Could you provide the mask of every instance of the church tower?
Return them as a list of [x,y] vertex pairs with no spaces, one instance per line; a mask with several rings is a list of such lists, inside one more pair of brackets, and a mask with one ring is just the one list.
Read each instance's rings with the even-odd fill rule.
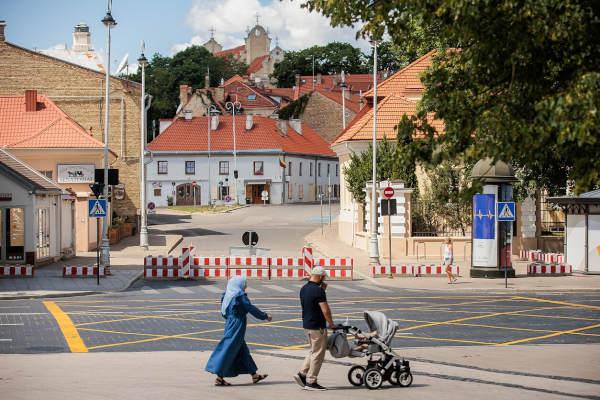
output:
[[266,30],[258,23],[258,15],[257,18],[257,22],[255,26],[249,31],[246,39],[245,40],[246,58],[245,62],[249,65],[257,58],[263,56],[268,55],[270,51],[271,41]]
[[215,29],[211,27],[210,32],[211,36],[209,40],[205,43],[204,42],[203,47],[207,49],[210,53],[214,55],[214,54],[223,50],[222,45],[221,45],[214,39],[214,35]]

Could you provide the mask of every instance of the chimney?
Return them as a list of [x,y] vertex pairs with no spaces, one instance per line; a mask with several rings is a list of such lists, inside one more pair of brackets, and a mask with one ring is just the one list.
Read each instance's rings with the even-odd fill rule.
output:
[[191,121],[192,119],[192,111],[190,110],[183,110],[184,118],[187,121]]
[[186,105],[188,101],[188,97],[190,92],[190,88],[187,84],[182,84],[181,86],[180,84],[179,98],[180,104],[182,107]]
[[37,90],[26,90],[25,93],[25,111],[28,112],[35,112],[37,109]]
[[219,115],[212,115],[211,118],[211,125],[210,129],[214,131],[216,131],[218,127],[219,123]]
[[295,86],[298,87],[300,86],[300,74],[295,74]]
[[317,73],[316,76],[316,85],[320,85],[322,82],[322,75],[321,73]]
[[6,23],[4,20],[0,20],[0,42],[5,42],[5,31]]
[[288,128],[287,121],[282,119],[277,119],[277,121],[276,123],[281,135],[285,137],[286,135],[287,137],[287,132]]
[[214,88],[214,93],[215,101],[219,102],[223,102],[224,100],[224,88],[225,87],[222,86]]
[[84,23],[79,23],[74,27],[73,38],[73,51],[78,52],[86,52],[92,50],[91,41],[91,37],[88,25]]
[[251,114],[247,114],[246,117],[246,124],[245,126],[247,131],[251,130],[253,127],[253,115]]
[[301,120],[299,119],[290,119],[289,122],[290,127],[294,130],[301,135],[302,135],[302,129]]
[[343,91],[344,95],[344,96],[347,100],[350,99],[351,93],[351,91],[347,88]]

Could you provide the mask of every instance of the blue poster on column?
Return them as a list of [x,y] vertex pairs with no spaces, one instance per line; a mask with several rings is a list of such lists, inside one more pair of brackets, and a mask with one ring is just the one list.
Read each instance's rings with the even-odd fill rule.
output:
[[496,239],[495,230],[495,217],[496,211],[494,194],[478,194],[474,196],[473,235],[474,239]]

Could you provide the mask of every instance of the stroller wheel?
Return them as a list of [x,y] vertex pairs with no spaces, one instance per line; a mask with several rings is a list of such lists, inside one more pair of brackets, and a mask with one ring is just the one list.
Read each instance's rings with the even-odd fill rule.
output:
[[393,372],[395,373],[391,376],[396,378],[396,384],[402,387],[407,387],[411,385],[413,381],[413,376],[411,372],[405,372],[407,371],[403,372],[399,372],[401,373]]
[[383,376],[380,371],[376,368],[370,368],[366,370],[364,377],[364,382],[368,389],[374,390],[380,388],[383,382]]
[[348,379],[350,383],[354,386],[361,386],[364,382],[365,368],[361,366],[357,365],[356,365],[352,367],[351,368],[348,373]]

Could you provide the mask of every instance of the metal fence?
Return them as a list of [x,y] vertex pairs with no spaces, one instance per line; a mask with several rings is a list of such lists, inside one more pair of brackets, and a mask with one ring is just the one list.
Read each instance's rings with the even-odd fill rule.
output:
[[541,236],[564,236],[565,228],[565,216],[563,212],[559,207],[548,202],[546,196],[542,193],[540,204],[540,216]]
[[471,237],[471,232],[472,210],[471,206],[456,204],[447,204],[445,210],[434,209],[432,205],[423,201],[412,203],[411,214],[411,229],[413,237]]

